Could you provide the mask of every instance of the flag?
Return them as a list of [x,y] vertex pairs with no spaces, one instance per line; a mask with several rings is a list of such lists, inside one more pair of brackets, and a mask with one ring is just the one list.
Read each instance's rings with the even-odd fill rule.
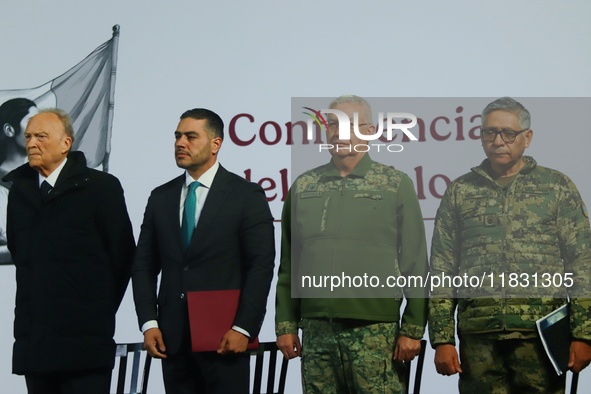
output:
[[26,89],[8,90],[0,90],[0,105],[7,100],[20,97],[27,98],[34,101],[39,108],[57,107],[68,113],[72,119],[74,131],[74,141],[72,149],[84,152],[89,167],[95,168],[101,166],[104,171],[108,171],[108,161],[111,148],[110,145],[114,103],[114,95],[119,29],[117,24],[113,29],[113,34],[112,38],[98,47],[82,61],[60,76],[38,87]]

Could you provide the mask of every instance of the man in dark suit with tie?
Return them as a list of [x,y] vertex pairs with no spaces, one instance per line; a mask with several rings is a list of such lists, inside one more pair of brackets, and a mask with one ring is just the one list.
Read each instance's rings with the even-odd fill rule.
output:
[[[273,221],[264,192],[261,187],[225,170],[216,160],[223,138],[223,121],[218,115],[208,109],[192,109],[183,114],[175,132],[175,159],[178,166],[186,170],[184,174],[153,190],[147,204],[132,273],[134,296],[140,327],[144,335],[144,344],[150,355],[162,359],[163,377],[167,393],[248,393],[250,357],[245,352],[249,341],[258,335],[265,313],[266,303],[273,272],[275,251]],[[221,290],[240,289],[240,300],[232,326],[223,337],[216,352],[192,353],[188,321],[187,292],[202,290]],[[157,277],[161,273],[160,289],[157,296]]]
[[13,373],[25,376],[29,394],[74,394],[85,393],[104,394],[109,392],[112,369],[114,365],[116,346],[113,339],[115,328],[115,316],[129,282],[135,245],[131,223],[128,216],[122,187],[116,177],[103,172],[87,168],[83,152],[70,151],[74,137],[71,121],[65,113],[58,109],[47,109],[32,117],[25,130],[26,149],[29,162],[10,172],[3,180],[14,182],[9,192],[7,226],[8,246],[16,268],[17,287],[14,328]]

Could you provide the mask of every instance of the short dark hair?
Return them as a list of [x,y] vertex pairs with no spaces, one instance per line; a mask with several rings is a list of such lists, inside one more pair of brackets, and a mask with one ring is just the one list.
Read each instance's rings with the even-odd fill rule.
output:
[[20,130],[20,123],[24,117],[28,114],[31,107],[36,107],[35,102],[26,98],[14,98],[3,103],[0,107],[0,129],[7,123],[11,125],[15,131],[15,133],[24,132],[24,130]]
[[221,138],[223,141],[224,135],[224,125],[223,121],[219,115],[212,111],[207,109],[201,108],[195,108],[186,111],[181,115],[180,119],[190,118],[197,120],[206,120],[206,130],[215,136]]

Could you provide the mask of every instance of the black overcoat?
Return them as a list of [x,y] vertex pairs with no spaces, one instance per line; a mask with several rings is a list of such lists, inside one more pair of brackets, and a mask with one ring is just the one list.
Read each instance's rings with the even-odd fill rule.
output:
[[68,159],[49,195],[42,198],[39,191],[38,173],[26,164],[9,173],[4,179],[13,183],[8,200],[7,231],[8,245],[16,270],[17,289],[14,328],[13,373],[23,374],[113,367],[115,352],[114,334],[116,312],[128,285],[135,244],[122,188],[117,178],[107,173],[87,168],[83,152],[70,152]]

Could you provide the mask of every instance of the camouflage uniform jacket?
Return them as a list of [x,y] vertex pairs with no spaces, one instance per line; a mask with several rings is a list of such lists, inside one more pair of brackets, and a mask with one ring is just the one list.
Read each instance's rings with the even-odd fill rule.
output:
[[[534,332],[535,321],[565,303],[567,292],[571,299],[571,332],[574,338],[591,340],[591,301],[587,298],[591,287],[591,234],[587,212],[581,197],[572,181],[560,172],[537,165],[532,157],[523,156],[525,164],[505,191],[489,176],[491,163],[487,160],[456,180],[448,187],[438,210],[431,249],[431,276],[452,275],[484,276],[489,293],[474,295],[481,290],[449,287],[432,289],[429,305],[429,333],[432,346],[442,343],[455,343],[455,309],[458,308],[458,334],[476,334],[500,332]],[[543,288],[549,282],[542,277],[543,273],[560,276],[559,284],[569,272],[575,284],[567,290],[563,287]],[[509,273],[520,274],[518,286],[510,287]],[[505,283],[502,289],[499,275],[505,272]],[[495,281],[491,288],[489,283],[491,272]]]
[[423,288],[389,288],[381,285],[376,288],[341,288],[331,292],[330,288],[308,289],[306,296],[292,295],[292,280],[298,287],[302,275],[329,276],[378,276],[381,284],[385,284],[387,276],[412,275],[425,277],[428,271],[428,263],[423,220],[417,196],[412,183],[407,175],[391,167],[375,162],[366,154],[348,176],[342,178],[332,162],[304,173],[294,183],[284,205],[282,216],[282,248],[276,299],[276,334],[297,333],[297,325],[301,318],[356,319],[380,322],[399,322],[401,301],[404,293],[408,300],[402,317],[401,334],[418,340],[423,337],[427,311],[427,294]]

